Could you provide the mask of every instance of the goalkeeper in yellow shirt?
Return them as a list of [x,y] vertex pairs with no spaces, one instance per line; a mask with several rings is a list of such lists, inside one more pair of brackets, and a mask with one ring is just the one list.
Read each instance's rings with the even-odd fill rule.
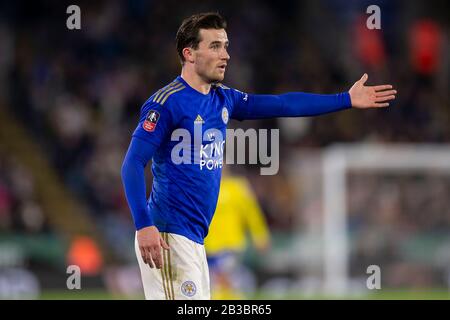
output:
[[245,299],[243,288],[239,287],[245,282],[238,278],[246,273],[242,263],[242,256],[249,244],[253,244],[259,252],[266,250],[270,243],[270,234],[265,218],[250,185],[245,177],[233,176],[224,166],[217,207],[208,234],[205,240],[205,245],[211,277],[212,293],[212,299]]

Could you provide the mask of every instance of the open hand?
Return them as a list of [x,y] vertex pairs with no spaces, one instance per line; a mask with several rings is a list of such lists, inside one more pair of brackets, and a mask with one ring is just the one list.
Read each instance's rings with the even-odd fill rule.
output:
[[396,90],[392,90],[392,85],[365,86],[364,85],[368,78],[368,76],[366,73],[350,88],[349,92],[351,100],[352,107],[357,108],[368,108],[385,107],[389,106],[388,101],[395,99],[395,96],[397,92]]
[[170,248],[167,244],[163,239],[160,234],[158,229],[154,226],[150,226],[141,229],[137,231],[137,239],[142,258],[144,262],[150,266],[150,268],[157,267],[155,268],[161,269],[163,263],[161,247],[167,250]]

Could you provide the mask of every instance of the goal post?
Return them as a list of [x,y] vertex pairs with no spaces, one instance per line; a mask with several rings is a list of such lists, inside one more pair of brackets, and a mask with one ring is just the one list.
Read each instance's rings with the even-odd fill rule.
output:
[[444,174],[450,174],[450,145],[422,144],[401,145],[395,144],[378,145],[368,144],[336,144],[325,149],[322,154],[322,171],[324,220],[323,221],[323,256],[324,278],[323,288],[327,294],[340,295],[348,293],[349,285],[349,243],[347,225],[348,204],[347,199],[347,174],[349,170],[364,170],[390,172],[397,174],[430,170]]

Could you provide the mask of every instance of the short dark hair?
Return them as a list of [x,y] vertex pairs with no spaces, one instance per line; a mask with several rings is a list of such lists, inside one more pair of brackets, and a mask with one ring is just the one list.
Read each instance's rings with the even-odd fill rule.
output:
[[219,13],[215,12],[209,12],[203,13],[195,14],[183,20],[181,25],[177,32],[176,37],[176,46],[179,57],[182,64],[184,64],[185,60],[182,52],[184,48],[189,47],[197,50],[200,40],[201,42],[200,33],[200,29],[226,29],[227,24],[225,20]]

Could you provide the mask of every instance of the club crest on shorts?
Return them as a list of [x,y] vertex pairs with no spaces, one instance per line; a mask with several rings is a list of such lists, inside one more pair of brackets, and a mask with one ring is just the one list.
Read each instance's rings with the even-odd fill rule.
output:
[[196,293],[196,286],[194,282],[192,281],[185,281],[181,286],[181,290],[184,295],[188,297],[191,297],[195,295]]
[[155,110],[150,110],[148,113],[143,125],[144,130],[148,131],[149,132],[153,132],[156,127],[160,114]]
[[225,105],[222,110],[222,119],[225,124],[227,124],[229,120],[229,115],[228,110]]

